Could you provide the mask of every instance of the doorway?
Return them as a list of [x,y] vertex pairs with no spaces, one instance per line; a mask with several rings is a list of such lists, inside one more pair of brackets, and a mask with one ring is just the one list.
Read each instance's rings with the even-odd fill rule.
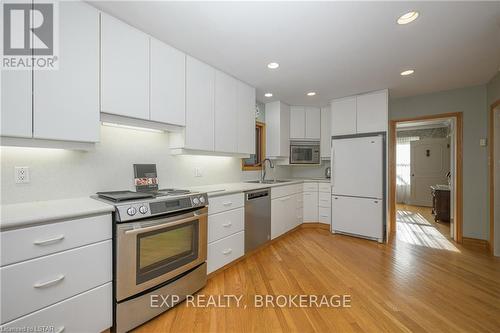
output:
[[450,241],[462,242],[462,113],[453,113],[407,119],[395,120],[391,121],[389,164],[390,168],[390,199],[389,203],[390,223],[390,237],[397,236],[399,240],[418,245],[450,250],[456,249]]
[[489,124],[489,162],[490,206],[490,233],[489,248],[491,253],[496,256],[500,256],[500,177],[496,176],[500,174],[500,100],[491,106]]

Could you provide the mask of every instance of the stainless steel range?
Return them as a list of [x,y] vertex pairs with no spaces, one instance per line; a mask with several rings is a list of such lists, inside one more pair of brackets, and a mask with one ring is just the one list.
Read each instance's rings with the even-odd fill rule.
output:
[[99,198],[113,204],[115,208],[114,219],[114,331],[119,332],[126,332],[165,311],[175,304],[164,302],[159,306],[153,306],[153,299],[173,299],[179,302],[203,287],[206,283],[207,233],[207,212],[208,198],[206,193],[194,193],[189,191],[168,189],[149,192],[136,192],[126,191],[98,193]]

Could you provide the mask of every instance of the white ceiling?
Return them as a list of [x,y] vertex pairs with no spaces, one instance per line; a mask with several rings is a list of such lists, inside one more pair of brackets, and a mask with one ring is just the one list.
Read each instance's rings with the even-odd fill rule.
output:
[[[414,95],[486,83],[500,68],[500,2],[275,2],[219,2],[99,1],[92,4],[179,49],[256,87],[258,100],[266,102],[279,99],[289,104],[306,105],[326,105],[330,99],[389,87],[391,98]],[[396,18],[410,10],[418,10],[421,16],[413,23],[403,26],[396,25]],[[398,74],[406,68],[415,68],[415,75],[402,77]],[[267,69],[266,64],[272,61],[280,62],[280,69],[272,71]],[[270,99],[263,97],[264,92],[272,92],[275,96]],[[305,93],[312,90],[319,94],[308,98]]]

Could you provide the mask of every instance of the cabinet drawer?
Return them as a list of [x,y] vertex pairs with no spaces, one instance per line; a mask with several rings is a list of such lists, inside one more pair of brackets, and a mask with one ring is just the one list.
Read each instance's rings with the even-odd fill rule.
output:
[[229,210],[238,208],[243,207],[244,203],[244,193],[236,193],[236,194],[221,196],[219,197],[209,198],[209,206],[208,211],[209,215]]
[[329,183],[318,183],[319,192],[320,192],[328,193],[330,196],[331,192],[331,184]]
[[303,182],[303,191],[306,192],[311,192],[318,191],[318,183],[305,182],[304,184]]
[[319,192],[319,196],[318,205],[320,207],[325,207],[330,208],[331,206],[331,196],[329,193]]
[[210,243],[228,236],[233,234],[244,230],[244,207],[233,210],[223,212],[213,215],[209,215],[208,220],[208,242]]
[[54,327],[54,332],[101,332],[112,326],[112,285],[111,282],[40,310],[20,318],[0,327],[0,331],[22,327],[42,327],[40,326]]
[[3,323],[55,303],[64,299],[111,281],[112,277],[112,240],[106,241],[28,261],[7,266],[0,269],[2,294],[1,301],[1,318]]
[[111,214],[96,216],[26,228],[3,232],[0,234],[1,240],[1,262],[2,266],[46,255],[101,241],[111,239],[112,229]]
[[318,218],[319,222],[327,224],[330,224],[331,222],[331,208],[327,207],[319,207],[319,216]]
[[244,255],[244,231],[235,234],[214,242],[208,245],[208,257],[207,261],[208,269],[207,267],[208,273],[210,273],[218,269],[231,262]]
[[272,187],[271,190],[271,199],[279,198],[281,197],[288,196],[301,192],[301,185],[303,184],[295,184],[293,185],[282,186]]

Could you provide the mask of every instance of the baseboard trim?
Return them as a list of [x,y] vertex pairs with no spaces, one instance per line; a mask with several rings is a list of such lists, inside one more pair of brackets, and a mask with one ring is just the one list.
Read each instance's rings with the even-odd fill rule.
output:
[[208,279],[229,268],[233,266],[243,260],[251,256],[262,249],[266,247],[271,245],[276,242],[290,234],[299,229],[308,228],[330,230],[330,225],[318,222],[316,223],[303,223],[283,234],[263,244],[257,248],[245,254],[237,259],[218,269],[208,274]]
[[466,237],[462,237],[462,245],[468,247],[466,246],[472,247],[479,248],[489,252],[490,250],[490,246],[488,241],[483,239],[472,238]]

